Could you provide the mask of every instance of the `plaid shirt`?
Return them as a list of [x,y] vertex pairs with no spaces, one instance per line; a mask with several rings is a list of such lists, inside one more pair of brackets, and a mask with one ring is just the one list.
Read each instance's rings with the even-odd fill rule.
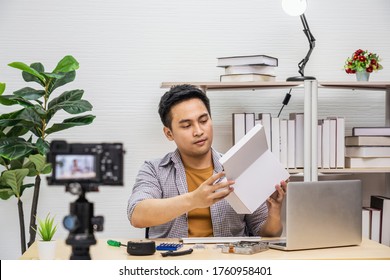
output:
[[[168,198],[188,193],[185,171],[178,149],[176,151],[169,153],[161,159],[150,161],[146,161],[138,173],[128,205],[127,211],[129,220],[131,221],[131,216],[137,203],[145,199]],[[264,201],[255,212],[249,215],[237,214],[226,200],[222,200],[210,206],[213,231],[215,237],[245,236],[252,235],[257,235],[261,226],[266,220],[268,213],[267,207]],[[188,237],[188,215],[184,214],[167,223],[151,227],[149,228],[149,238],[181,238]],[[212,155],[215,173],[222,172],[223,168],[219,161],[221,154],[212,149]]]

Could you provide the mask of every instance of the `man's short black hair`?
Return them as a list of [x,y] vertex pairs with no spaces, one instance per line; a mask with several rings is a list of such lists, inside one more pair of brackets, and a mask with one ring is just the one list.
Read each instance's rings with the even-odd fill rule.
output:
[[175,105],[179,103],[187,100],[196,98],[202,101],[206,107],[210,116],[211,116],[210,107],[210,103],[209,99],[203,91],[197,87],[192,85],[186,84],[182,84],[184,85],[179,85],[171,87],[169,91],[168,91],[161,97],[159,105],[159,109],[158,111],[162,122],[165,127],[171,128],[172,117],[171,116],[171,108]]

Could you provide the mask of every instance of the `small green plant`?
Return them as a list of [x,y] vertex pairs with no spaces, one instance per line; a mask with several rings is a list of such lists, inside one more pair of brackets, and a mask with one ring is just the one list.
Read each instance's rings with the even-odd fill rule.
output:
[[38,222],[38,226],[37,231],[38,235],[40,236],[43,241],[51,241],[53,237],[57,230],[57,225],[54,225],[54,217],[50,217],[50,213],[49,212],[44,220],[37,218]]

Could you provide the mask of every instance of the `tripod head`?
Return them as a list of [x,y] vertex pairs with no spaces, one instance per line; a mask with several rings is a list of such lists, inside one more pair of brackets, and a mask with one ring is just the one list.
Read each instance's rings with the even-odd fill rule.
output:
[[104,218],[101,216],[94,216],[94,205],[86,199],[86,192],[98,191],[98,186],[94,185],[82,185],[78,183],[72,183],[66,186],[66,191],[78,196],[78,199],[70,204],[70,214],[64,217],[63,222],[64,227],[70,232],[66,240],[66,244],[71,245],[72,249],[71,260],[90,260],[89,247],[97,243],[94,235],[94,231],[102,231],[103,229]]

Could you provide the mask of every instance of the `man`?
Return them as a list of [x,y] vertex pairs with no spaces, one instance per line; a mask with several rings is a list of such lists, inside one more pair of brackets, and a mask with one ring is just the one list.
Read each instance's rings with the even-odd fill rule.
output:
[[172,88],[162,96],[159,106],[159,111],[164,133],[168,140],[174,141],[177,147],[176,151],[169,153],[161,159],[145,162],[138,174],[128,206],[128,217],[133,227],[144,228],[149,227],[149,238],[167,238],[221,236],[244,236],[249,235],[272,236],[278,236],[282,233],[281,214],[281,208],[286,189],[286,183],[282,182],[275,186],[276,192],[251,215],[237,214],[224,199],[228,195],[233,191],[234,181],[230,180],[218,182],[224,177],[223,168],[218,160],[222,156],[212,148],[213,130],[209,100],[205,93],[193,85],[179,85]]

